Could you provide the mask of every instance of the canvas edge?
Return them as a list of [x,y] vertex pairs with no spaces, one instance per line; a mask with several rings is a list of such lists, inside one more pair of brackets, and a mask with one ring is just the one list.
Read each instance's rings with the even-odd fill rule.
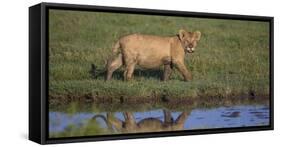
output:
[[[274,107],[273,100],[273,79],[273,39],[273,29],[274,17],[264,16],[239,15],[233,14],[204,13],[198,12],[174,11],[169,10],[137,9],[133,8],[113,7],[96,6],[84,5],[66,4],[54,3],[43,3],[45,2],[29,7],[29,15],[31,18],[31,9],[40,7],[40,34],[32,32],[35,25],[29,17],[29,139],[35,142],[42,144],[67,143],[78,142],[93,141],[97,141],[129,139],[145,138],[160,137],[165,137],[189,135],[214,134],[221,133],[227,133],[270,130],[273,130],[274,121],[273,108]],[[174,14],[182,16],[186,16],[207,18],[230,19],[248,20],[259,21],[268,21],[270,24],[270,94],[271,95],[270,102],[271,111],[270,116],[271,116],[269,126],[240,128],[209,129],[207,130],[182,131],[174,132],[164,132],[130,134],[110,135],[100,136],[80,137],[57,139],[52,139],[48,138],[47,129],[47,117],[48,113],[47,108],[48,100],[47,102],[48,92],[48,84],[46,71],[48,71],[47,43],[46,39],[48,38],[47,28],[46,23],[47,17],[46,13],[48,8],[68,9],[77,10],[83,10],[87,11],[91,10],[108,11],[115,11],[127,13],[142,13],[158,15],[169,15]],[[41,63],[40,70],[41,71],[40,76],[41,77],[40,84],[41,91],[40,102],[37,101],[34,96],[31,96],[32,92],[38,94],[38,91],[34,91],[37,84],[38,86],[38,82],[31,77],[31,73],[37,70],[30,65],[33,61],[38,61]],[[40,60],[32,57],[32,52],[34,51],[34,47],[30,47],[35,43],[33,42],[40,42]],[[40,110],[40,122],[31,120],[39,114],[32,112],[35,110]],[[40,36],[40,38],[31,39],[31,35]],[[37,132],[33,129],[40,127],[40,133]],[[33,107],[33,103],[38,104]]]

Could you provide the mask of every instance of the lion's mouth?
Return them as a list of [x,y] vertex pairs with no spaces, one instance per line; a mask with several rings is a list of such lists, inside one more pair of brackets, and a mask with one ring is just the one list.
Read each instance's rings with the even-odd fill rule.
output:
[[187,53],[193,53],[194,52],[194,48],[187,48],[185,49]]

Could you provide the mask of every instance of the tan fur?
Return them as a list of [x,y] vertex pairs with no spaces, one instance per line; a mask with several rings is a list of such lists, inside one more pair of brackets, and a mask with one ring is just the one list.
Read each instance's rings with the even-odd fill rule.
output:
[[[171,37],[166,37],[149,35],[135,34],[128,35],[121,38],[116,43],[113,48],[113,53],[118,54],[116,58],[108,61],[107,68],[107,75],[106,79],[110,80],[114,71],[123,65],[125,66],[124,76],[125,80],[131,80],[132,76],[135,66],[138,65],[143,68],[151,69],[152,68],[157,68],[162,65],[166,66],[165,67],[164,76],[164,80],[167,80],[171,73],[171,65],[176,65],[176,67],[183,76],[185,81],[193,79],[190,73],[186,68],[184,61],[185,53],[192,53],[197,45],[197,43],[200,39],[201,33],[198,31],[194,32],[190,32],[183,30],[179,30],[179,34],[175,36]],[[120,51],[120,53],[117,52]]]

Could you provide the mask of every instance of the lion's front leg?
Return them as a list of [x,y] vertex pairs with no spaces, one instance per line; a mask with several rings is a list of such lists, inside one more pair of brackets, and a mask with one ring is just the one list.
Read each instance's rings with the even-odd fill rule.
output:
[[176,67],[182,75],[184,77],[184,81],[187,81],[192,80],[192,76],[190,72],[188,71],[184,63],[185,62],[175,62],[176,66]]

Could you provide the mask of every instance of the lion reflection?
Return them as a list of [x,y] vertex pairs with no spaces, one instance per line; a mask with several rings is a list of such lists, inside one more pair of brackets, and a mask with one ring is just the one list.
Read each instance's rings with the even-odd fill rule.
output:
[[138,122],[136,122],[135,118],[131,112],[123,112],[123,117],[124,115],[125,120],[123,121],[115,117],[113,113],[108,113],[107,112],[106,117],[102,115],[97,115],[93,117],[94,120],[98,118],[99,117],[103,119],[106,123],[109,130],[113,132],[120,133],[126,133],[145,132],[166,131],[183,130],[184,128],[184,124],[190,112],[183,112],[174,120],[172,116],[170,111],[164,110],[163,111],[164,117],[164,121],[161,120],[157,118],[151,118],[153,117],[143,119]]

